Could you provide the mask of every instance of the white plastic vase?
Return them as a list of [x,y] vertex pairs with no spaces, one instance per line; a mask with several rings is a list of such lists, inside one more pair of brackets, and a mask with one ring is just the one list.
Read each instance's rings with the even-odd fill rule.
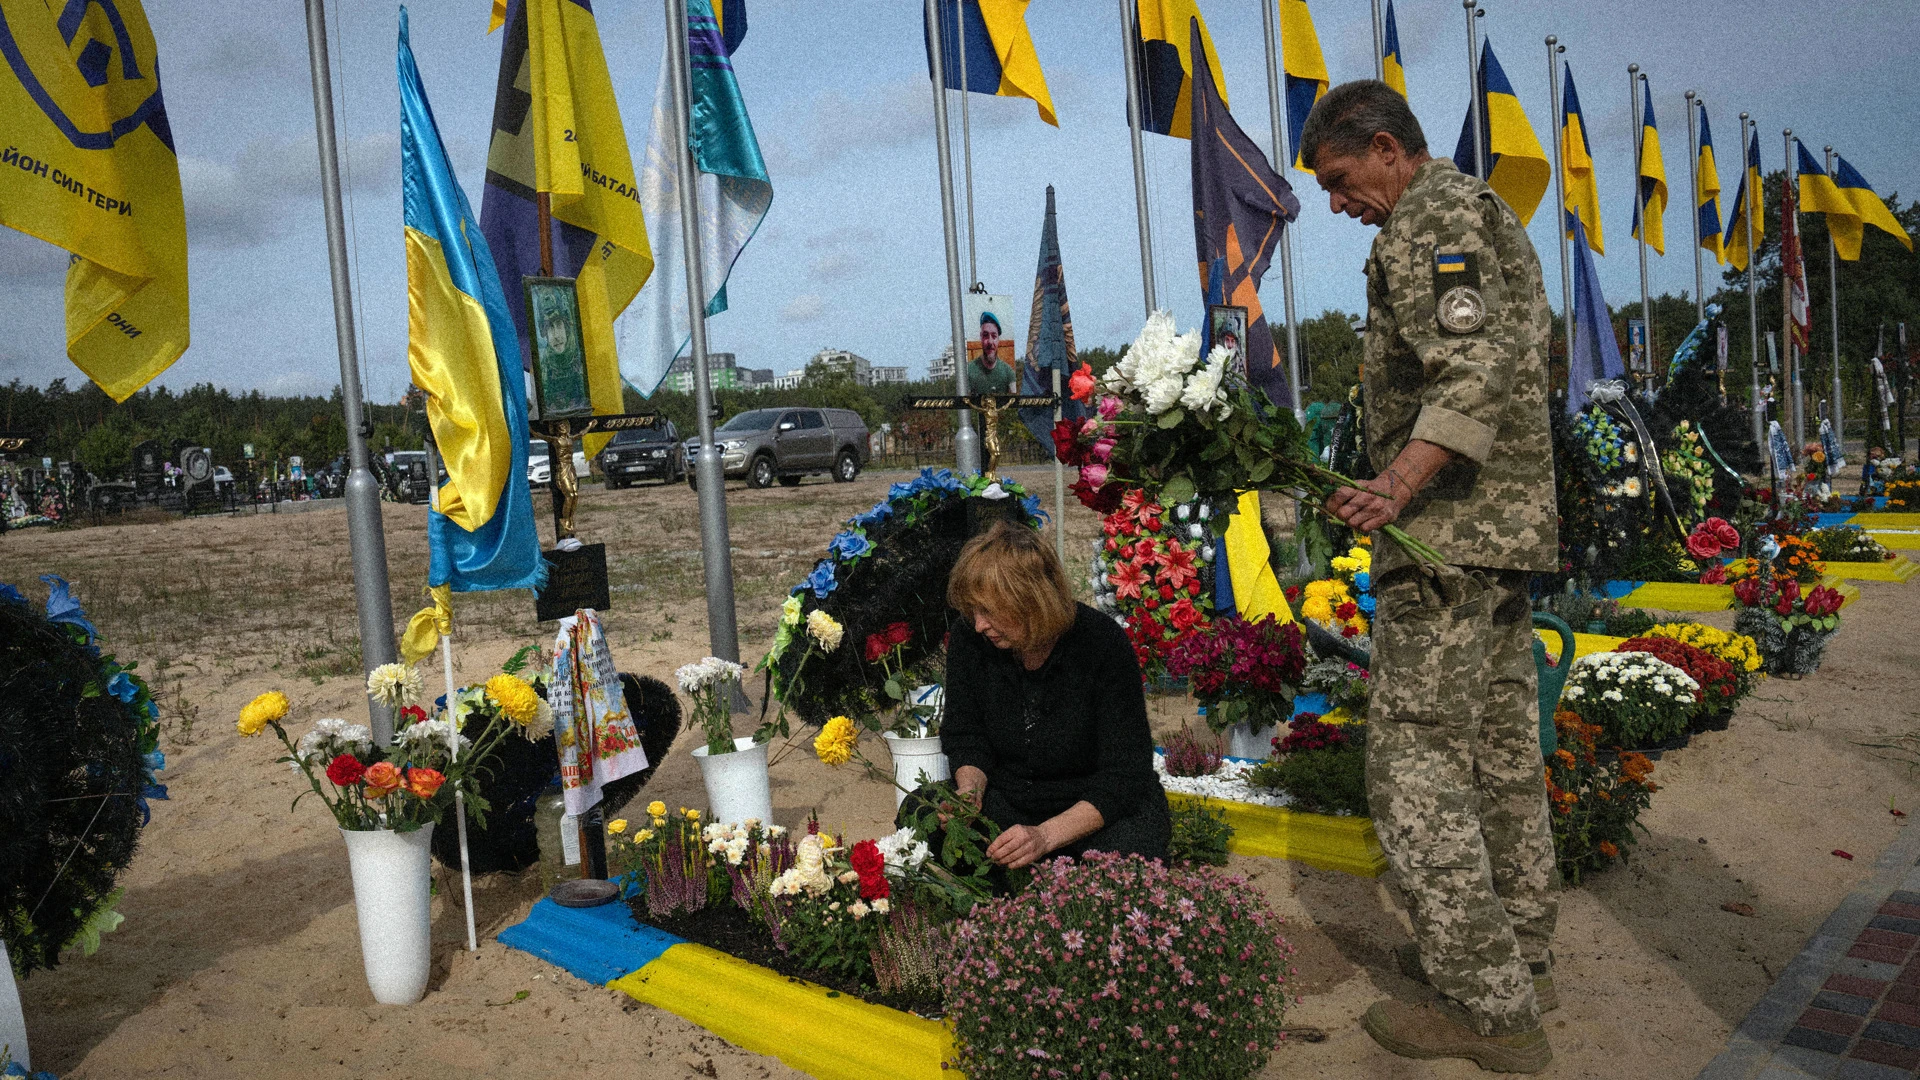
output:
[[751,819],[770,824],[772,820],[767,743],[757,743],[751,738],[736,738],[734,752],[714,755],[703,745],[692,751],[700,767],[709,805],[708,821],[718,823],[738,823]]
[[1226,752],[1229,756],[1259,760],[1263,760],[1271,756],[1273,749],[1271,741],[1277,734],[1277,725],[1269,725],[1255,729],[1250,723],[1243,722],[1229,726],[1227,730],[1228,743]]
[[917,738],[899,736],[892,732],[882,733],[892,757],[895,783],[896,806],[902,804],[908,792],[925,782],[948,780],[951,775],[948,758],[943,752],[939,735]]
[[349,854],[365,974],[374,999],[381,1004],[404,1005],[416,1003],[424,996],[430,967],[430,844],[433,826],[431,822],[414,831],[399,834],[390,830],[341,830]]
[[0,1046],[6,1047],[12,1059],[26,1069],[31,1070],[23,1012],[5,942],[0,942]]

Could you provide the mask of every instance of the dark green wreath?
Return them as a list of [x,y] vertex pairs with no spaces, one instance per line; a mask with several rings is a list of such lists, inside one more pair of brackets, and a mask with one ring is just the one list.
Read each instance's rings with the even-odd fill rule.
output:
[[[828,545],[828,554],[794,590],[785,608],[775,645],[758,667],[769,674],[771,696],[781,703],[780,715],[761,732],[787,734],[787,710],[796,713],[804,724],[817,726],[835,715],[868,716],[897,704],[886,691],[883,667],[864,658],[866,638],[904,622],[910,631],[902,656],[906,668],[917,669],[944,652],[950,614],[946,599],[948,579],[963,545],[974,534],[1000,518],[1037,526],[1045,519],[1037,500],[1012,480],[979,475],[963,479],[946,470],[925,469],[913,481],[893,485],[886,500],[850,520]],[[832,617],[843,628],[839,646],[828,653],[807,633],[806,618],[817,609]]]
[[18,975],[56,966],[62,949],[76,943],[91,953],[100,932],[117,925],[115,879],[129,864],[147,814],[146,798],[164,798],[164,789],[152,784],[152,770],[158,767],[156,710],[145,683],[94,645],[96,633],[59,578],[47,578],[52,594],[45,613],[32,607],[17,589],[0,584],[0,868],[0,933]]

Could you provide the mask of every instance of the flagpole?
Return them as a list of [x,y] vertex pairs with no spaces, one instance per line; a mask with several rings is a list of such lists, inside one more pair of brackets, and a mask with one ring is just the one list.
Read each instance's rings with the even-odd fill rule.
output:
[[1469,112],[1473,137],[1475,175],[1483,181],[1487,179],[1489,173],[1483,129],[1484,97],[1479,76],[1476,17],[1483,13],[1477,10],[1477,0],[1463,0],[1467,23],[1470,96]]
[[[1783,265],[1782,281],[1783,289],[1783,332],[1787,349],[1786,381],[1791,398],[1790,419],[1794,431],[1793,452],[1797,459],[1805,443],[1804,406],[1801,383],[1799,349],[1794,339],[1791,300],[1790,276]],[[1784,128],[1783,133],[1785,171],[1783,184],[1793,185],[1796,178],[1792,128]],[[1797,193],[1792,223],[1800,254],[1804,288],[1804,246],[1799,237]]]
[[[721,452],[714,435],[705,317],[706,295],[702,262],[696,174],[690,139],[691,130],[688,25],[685,0],[665,0],[672,94],[672,138],[685,268],[690,336],[689,345],[700,446],[696,461],[710,655],[738,663],[739,654],[733,574]],[[736,686],[734,708],[745,706]]]
[[[1837,252],[1830,224],[1832,216],[1828,215],[1825,220],[1828,224],[1829,244],[1829,271],[1832,362],[1832,405],[1830,411],[1839,444],[1844,455],[1844,412],[1843,408],[1839,332],[1839,317],[1837,293]],[[1824,147],[1826,168],[1829,176],[1834,174],[1834,151],[1830,144]]]
[[1646,236],[1647,232],[1645,187],[1643,181],[1644,116],[1639,85],[1644,79],[1636,62],[1628,65],[1630,102],[1629,117],[1632,129],[1634,173],[1633,184],[1635,192],[1640,294],[1643,329],[1643,351],[1640,366],[1649,374],[1652,369],[1653,342],[1651,327]]
[[[469,951],[477,951],[477,936],[472,894],[468,835],[463,785],[455,783],[455,813],[460,860],[468,945]],[[458,762],[459,725],[456,704],[457,695],[450,641],[451,629],[440,636],[441,654],[446,687],[449,762]],[[438,478],[439,462],[436,442],[430,437],[425,440],[426,464],[429,477]],[[437,512],[439,499],[438,484],[430,485],[430,504]]]
[[1569,393],[1572,381],[1571,368],[1574,315],[1571,283],[1570,246],[1567,234],[1567,202],[1564,170],[1562,157],[1565,127],[1559,57],[1566,49],[1558,43],[1557,35],[1548,35],[1545,39],[1549,69],[1550,109],[1556,127],[1553,143],[1553,159],[1558,210],[1560,265],[1563,289],[1563,329],[1569,363]]
[[[1064,522],[1066,478],[1065,465],[1056,452],[1054,456],[1054,471],[1055,475],[1054,524],[1056,555],[1064,567],[1066,558],[1064,536],[1065,526]],[[1051,368],[1052,380],[1052,392],[1055,400],[1053,416],[1056,425],[1063,419],[1064,405],[1060,367],[1054,364]]]
[[[1371,0],[1371,10],[1374,45],[1374,67],[1376,80],[1384,81],[1384,65],[1385,31],[1381,0]],[[1270,6],[1270,0],[1262,0],[1264,13]],[[1271,18],[1270,13],[1266,13],[1265,18]]]
[[968,289],[972,289],[979,285],[975,223],[975,211],[970,139],[969,74],[966,56],[962,0],[954,0],[956,40],[960,53],[961,106],[963,142],[963,170],[965,190],[968,250],[969,258]]
[[1129,0],[1118,0],[1122,33],[1128,120],[1129,124],[1136,199],[1136,212],[1139,237],[1144,306],[1150,316],[1158,307],[1153,277],[1153,255],[1150,230],[1150,215],[1147,201],[1135,38]]
[[[963,397],[968,394],[967,352],[963,322],[955,201],[952,176],[952,161],[945,94],[944,33],[939,31],[937,0],[925,0],[925,16],[929,25],[936,28],[935,45],[932,51],[936,146],[939,170],[949,299],[951,343],[954,351],[956,394]],[[978,434],[973,429],[971,409],[958,409],[955,442],[956,467],[965,475],[978,474],[981,469]]]
[[1704,274],[1701,256],[1702,252],[1702,234],[1699,215],[1699,196],[1698,159],[1700,151],[1696,119],[1697,93],[1689,88],[1684,94],[1687,103],[1689,150],[1689,181],[1691,214],[1693,227],[1693,259],[1695,276],[1696,322],[1705,321]]
[[[306,0],[305,9],[324,213],[328,245],[349,469],[345,487],[348,532],[364,675],[397,657],[378,483],[371,474],[367,441],[372,428],[363,413],[336,138],[324,0]],[[377,747],[392,745],[393,710],[368,697],[370,728]]]
[[1762,193],[1753,189],[1752,178],[1758,170],[1749,168],[1747,161],[1748,148],[1754,139],[1757,122],[1751,119],[1749,113],[1741,112],[1741,158],[1745,191],[1742,210],[1746,235],[1746,249],[1748,261],[1746,286],[1749,306],[1751,387],[1750,410],[1756,445],[1765,446],[1765,435],[1759,369],[1760,361],[1757,304],[1757,254],[1753,225],[1755,206],[1764,206]]
[[[1286,345],[1289,383],[1294,395],[1293,409],[1297,422],[1304,424],[1305,412],[1304,389],[1301,385],[1295,295],[1292,269],[1291,228],[1283,226],[1279,242],[1280,263],[1286,333]],[[1272,145],[1276,171],[1283,175],[1291,161],[1281,101],[1278,45],[1272,0],[1261,0],[1266,53]]]

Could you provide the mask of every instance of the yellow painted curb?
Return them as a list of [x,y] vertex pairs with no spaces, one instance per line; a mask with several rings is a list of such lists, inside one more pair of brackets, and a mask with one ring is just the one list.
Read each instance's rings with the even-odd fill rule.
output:
[[1235,832],[1228,846],[1233,853],[1291,860],[1320,868],[1375,878],[1384,873],[1387,864],[1371,819],[1362,817],[1345,817],[1295,812],[1288,809],[1168,792],[1171,804],[1202,804],[1221,810]]
[[1887,548],[1895,550],[1920,550],[1920,530],[1913,531],[1868,531],[1867,535]]
[[1847,520],[1845,524],[1859,526],[1864,529],[1883,528],[1920,528],[1920,513],[1912,512],[1895,512],[1878,511],[1858,513]]
[[[1592,654],[1612,651],[1627,639],[1623,637],[1618,637],[1575,632],[1574,637],[1574,655],[1576,659]],[[1535,635],[1547,648],[1550,655],[1557,657],[1561,642],[1559,634],[1536,628]]]
[[952,1056],[952,1037],[944,1025],[900,1011],[871,1004],[692,943],[677,944],[642,969],[607,984],[637,1000],[670,1011],[749,1051],[769,1055],[820,1080],[941,1080],[941,1062]]
[[[1832,567],[1836,564],[1828,563],[1829,571],[1821,580],[1819,584],[1839,592],[1843,598],[1842,608],[1861,598],[1862,593],[1860,589],[1844,580],[1842,576],[1833,572]],[[1844,566],[1850,564],[1837,564]]]
[[1681,612],[1708,612],[1726,610],[1732,606],[1733,594],[1730,586],[1671,582],[1647,582],[1619,599],[1620,605],[1627,607],[1636,607]]
[[1876,562],[1827,562],[1828,575],[1858,581],[1880,581],[1903,582],[1908,581],[1920,572],[1920,564],[1904,557]]

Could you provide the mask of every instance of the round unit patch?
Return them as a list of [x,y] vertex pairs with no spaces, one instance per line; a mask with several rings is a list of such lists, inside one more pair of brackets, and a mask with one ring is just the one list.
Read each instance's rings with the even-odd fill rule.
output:
[[1462,285],[1447,290],[1438,301],[1436,316],[1441,328],[1450,332],[1463,334],[1478,330],[1485,322],[1486,310],[1484,301],[1480,293],[1473,287]]

